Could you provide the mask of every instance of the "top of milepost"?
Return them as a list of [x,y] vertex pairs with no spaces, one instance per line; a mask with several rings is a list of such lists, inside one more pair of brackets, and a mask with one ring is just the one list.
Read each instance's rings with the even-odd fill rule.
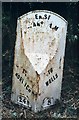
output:
[[68,25],[68,23],[63,17],[56,13],[51,11],[45,10],[33,10],[35,11],[31,11],[19,17],[18,20],[21,19],[26,16],[33,13],[37,13],[42,12],[52,14],[58,16],[60,18]]

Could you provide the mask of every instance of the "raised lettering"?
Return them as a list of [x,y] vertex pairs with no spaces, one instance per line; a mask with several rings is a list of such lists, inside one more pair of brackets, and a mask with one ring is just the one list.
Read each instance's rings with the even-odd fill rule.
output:
[[37,21],[37,26],[41,26],[40,25]]
[[22,102],[22,97],[20,95],[19,100],[20,98],[20,102]]
[[50,84],[52,82],[50,78],[49,81]]
[[54,81],[52,77],[51,78],[52,83]]
[[55,74],[56,78],[58,78],[58,76],[59,75]]
[[36,13],[35,18],[38,19],[38,14],[37,15]]
[[28,89],[29,92],[32,92],[30,91],[32,90]]
[[19,82],[22,82],[23,84],[24,80],[21,76],[19,80],[21,81]]
[[54,76],[53,74],[53,77],[52,77],[45,83],[46,85],[47,86],[53,82],[55,80],[57,79],[55,78],[58,78],[57,72]]
[[55,79],[55,77],[53,76],[54,81]]
[[51,15],[49,15],[48,17],[48,21],[50,19]]
[[42,17],[43,16],[39,15],[39,19],[42,19]]
[[45,19],[47,19],[47,14],[44,15]]
[[41,21],[41,24],[43,24],[43,21]]
[[50,25],[50,28],[52,28],[52,22]]
[[24,85],[24,88],[27,84],[26,82]]
[[47,87],[49,84],[47,80],[46,85]]
[[33,27],[37,26],[36,25],[34,21],[33,23]]
[[24,105],[26,102],[26,98],[23,99]]
[[53,68],[50,68],[48,71],[49,74],[53,72]]
[[25,77],[27,72],[24,68],[22,72],[23,73],[25,74]]
[[[18,78],[16,79],[20,79],[18,80],[22,83],[24,83],[24,79],[17,73],[14,75]],[[29,85],[28,86],[27,82],[25,82],[24,87],[26,87],[26,91],[27,89],[30,94],[31,90],[29,89],[31,89]]]

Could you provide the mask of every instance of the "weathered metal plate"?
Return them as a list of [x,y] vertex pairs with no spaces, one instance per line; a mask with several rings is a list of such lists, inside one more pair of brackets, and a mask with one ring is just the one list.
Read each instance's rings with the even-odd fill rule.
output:
[[17,34],[15,50],[15,56],[14,63],[13,78],[12,97],[11,96],[12,101],[18,104],[21,104],[27,107],[29,107],[36,112],[46,108],[54,104],[56,99],[60,99],[61,89],[62,82],[63,64],[65,47],[66,35],[67,28],[67,24],[66,20],[57,14],[49,11],[43,10],[39,10],[31,12],[30,12],[18,18],[17,23]]

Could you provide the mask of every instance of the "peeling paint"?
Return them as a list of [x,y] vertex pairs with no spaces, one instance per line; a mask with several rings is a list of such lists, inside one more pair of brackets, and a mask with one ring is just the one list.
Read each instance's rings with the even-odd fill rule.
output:
[[38,11],[33,11],[26,14],[17,19],[17,35],[15,49],[14,67],[13,72],[13,78],[12,93],[11,100],[17,104],[20,104],[26,107],[31,107],[32,110],[36,112],[46,108],[54,104],[56,99],[60,99],[61,87],[62,81],[63,65],[65,46],[66,36],[67,28],[67,24],[66,20],[57,14],[49,11],[41,10],[36,10]]

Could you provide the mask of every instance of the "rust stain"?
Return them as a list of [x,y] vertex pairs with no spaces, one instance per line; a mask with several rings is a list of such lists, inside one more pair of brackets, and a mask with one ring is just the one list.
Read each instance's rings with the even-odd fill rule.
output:
[[61,59],[60,57],[59,64],[59,69],[61,69]]
[[20,44],[21,48],[21,52],[23,55],[24,51],[24,47],[22,35],[22,28],[21,30],[21,46]]
[[26,31],[24,31],[24,34],[26,34]]
[[[38,15],[36,20],[34,17],[35,16],[27,16],[27,17],[20,19],[20,25],[18,29],[19,32],[20,30],[19,37],[16,38],[19,39],[19,38],[21,39],[16,42],[20,44],[16,45],[21,48],[18,49],[20,50],[16,52],[18,53],[17,58],[18,60],[15,61],[16,69],[19,67],[21,68],[18,70],[19,74],[23,75],[25,81],[24,82],[24,86],[27,87],[29,93],[27,95],[27,93],[24,88],[20,88],[20,86],[18,90],[18,94],[20,94],[26,96],[26,94],[29,99],[30,97],[29,102],[36,100],[38,101],[38,105],[40,105],[38,99],[38,95],[39,97],[42,93],[41,94],[39,89],[41,88],[42,85],[44,87],[45,87],[41,81],[41,79],[43,78],[45,84],[45,80],[49,80],[49,81],[51,84],[51,78],[49,79],[49,77],[51,77],[53,73],[51,69],[51,66],[54,69],[57,59],[59,60],[59,56],[58,58],[57,56],[55,60],[55,56],[59,49],[58,42],[59,39],[57,39],[55,39],[55,37],[58,38],[54,35],[58,35],[59,30],[58,32],[56,32],[60,26],[59,21],[56,27],[54,23],[53,22],[52,24],[50,19],[44,19],[47,17],[42,16],[42,19],[38,20],[39,16]],[[37,53],[35,52],[42,54],[46,53],[46,58],[44,55],[44,58],[37,54],[36,58],[36,62],[35,62],[33,67],[32,65],[33,65],[31,60],[35,61],[32,56],[32,59],[30,60],[27,53]],[[43,66],[45,60],[46,64],[46,66],[44,68],[44,72],[41,71],[42,67],[40,67],[40,71],[39,73],[38,69],[33,68],[35,67]],[[49,92],[45,93],[44,97],[49,94],[50,97],[51,90],[47,88]],[[58,64],[63,62],[61,58],[59,62],[58,60]],[[41,65],[38,63],[42,62],[43,60],[43,62]],[[56,46],[55,45],[54,47],[55,43],[57,43]],[[40,75],[42,73],[42,78]],[[41,83],[41,86],[40,86],[39,82]],[[41,99],[40,103],[42,101],[42,97]],[[52,86],[52,90],[53,92],[53,88]],[[44,93],[43,89],[42,87],[42,90]],[[19,89],[21,89],[21,91],[19,91]],[[50,20],[49,22],[46,21]],[[63,32],[63,28],[62,31],[60,32]],[[18,87],[18,83],[17,86],[15,87]],[[64,31],[65,33],[65,28]],[[58,33],[56,34],[53,33]],[[44,51],[43,53],[41,52]],[[62,50],[61,53],[62,55]],[[56,68],[57,70],[57,65]],[[54,20],[53,18],[52,20]],[[44,26],[44,30],[43,28]],[[17,48],[16,50],[18,50]],[[55,49],[55,53],[54,51]],[[35,109],[34,107],[33,109]],[[31,54],[30,55],[31,57]],[[23,93],[25,94],[22,94]],[[32,98],[34,99],[31,99]]]
[[64,28],[62,28],[62,34],[64,32]]
[[32,83],[32,91],[33,89],[32,93],[35,100],[37,100],[37,99],[39,95],[39,84],[40,76],[37,72],[36,70],[36,74],[37,78],[36,76],[36,82]]
[[16,63],[16,67],[18,68],[19,67]]
[[22,37],[22,27],[21,29],[21,39]]
[[21,39],[21,49],[22,55],[24,52],[24,50],[23,39]]
[[[34,43],[34,39],[33,38],[33,43]],[[33,44],[33,45],[34,45],[34,44]]]
[[58,52],[58,48],[57,47],[56,54]]
[[[29,80],[29,77],[26,78]],[[30,80],[30,82],[31,82],[31,81]]]

